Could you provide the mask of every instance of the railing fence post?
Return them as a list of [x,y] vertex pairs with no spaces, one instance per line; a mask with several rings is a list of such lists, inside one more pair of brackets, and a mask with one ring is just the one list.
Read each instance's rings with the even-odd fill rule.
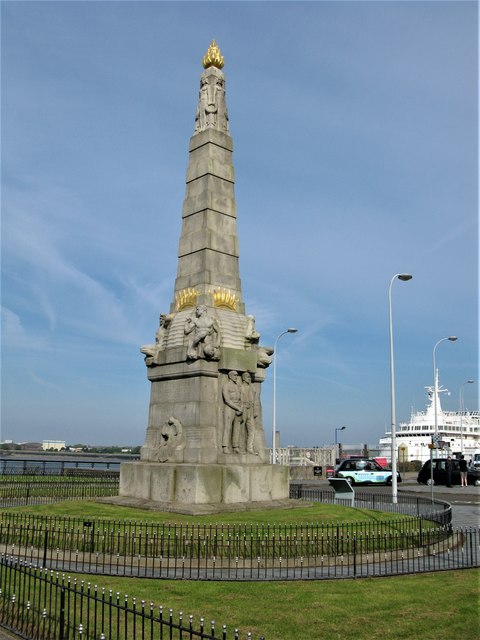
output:
[[46,567],[47,554],[48,538],[48,527],[46,527],[45,530],[44,542],[43,557],[43,561],[42,566],[45,567]]
[[65,589],[63,586],[60,591],[60,611],[59,634],[59,640],[65,640]]
[[357,547],[356,543],[357,543],[356,535],[353,539],[353,564],[354,562],[353,571],[354,577],[356,577],[357,573]]

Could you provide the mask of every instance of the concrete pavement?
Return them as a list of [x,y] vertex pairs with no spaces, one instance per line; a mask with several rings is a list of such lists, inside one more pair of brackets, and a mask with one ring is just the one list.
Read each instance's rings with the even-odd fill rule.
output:
[[[456,485],[451,488],[440,485],[434,485],[433,498],[445,501],[452,505],[452,523],[455,528],[474,527],[480,526],[480,487],[471,486],[463,487]],[[402,474],[403,481],[397,485],[399,493],[405,493],[415,495],[419,494],[428,499],[431,495],[431,487],[417,482],[417,473]],[[323,488],[329,487],[328,480],[323,478],[318,479],[305,479],[291,480],[292,483],[300,484],[311,487],[316,486]],[[355,490],[360,491],[384,493],[392,492],[390,487],[369,485],[356,485]]]
[[[456,485],[450,488],[442,485],[435,485],[433,488],[433,495],[434,499],[444,500],[452,505],[452,523],[455,528],[476,527],[480,526],[480,487],[471,486],[463,487]],[[398,491],[402,493],[419,494],[427,498],[432,495],[431,487],[429,486],[417,483],[415,478],[407,477],[404,482],[398,484]]]
[[6,629],[2,627],[0,627],[0,640],[18,640],[21,636],[13,633]]

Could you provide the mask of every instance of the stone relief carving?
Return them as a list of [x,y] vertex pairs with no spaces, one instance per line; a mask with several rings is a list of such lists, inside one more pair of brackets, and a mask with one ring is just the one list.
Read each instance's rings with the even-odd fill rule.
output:
[[185,448],[185,440],[183,432],[183,427],[181,421],[172,416],[161,426],[155,430],[150,447],[153,452],[149,459],[152,461],[165,462],[174,462],[178,461],[178,454]]
[[187,359],[194,360],[201,358],[209,360],[218,360],[220,356],[220,336],[218,323],[216,319],[208,314],[207,306],[203,305],[197,305],[194,313],[185,320],[184,334],[190,336],[187,353]]
[[200,81],[199,101],[195,119],[195,133],[211,128],[214,128],[221,131],[228,131],[228,116],[225,98],[225,81],[223,73],[214,67],[211,67],[202,74]]
[[255,455],[259,454],[254,448],[256,411],[255,392],[251,374],[245,371],[240,377],[238,371],[230,371],[222,389],[222,395],[224,406],[224,418],[222,444],[223,453],[227,454],[231,453],[238,454],[246,452]]
[[151,344],[145,345],[140,348],[141,353],[145,354],[145,362],[147,366],[153,366],[158,363],[157,359],[159,352],[165,349],[165,338],[171,323],[174,317],[174,314],[161,314],[159,320],[159,325],[155,337],[155,344]]
[[243,416],[241,390],[239,382],[239,376],[237,371],[229,371],[227,379],[222,388],[222,395],[224,403],[224,425],[222,443],[223,453],[240,453],[239,442],[240,444],[240,430],[243,420]]
[[251,454],[258,455],[258,452],[254,450],[255,426],[255,402],[254,389],[252,383],[252,378],[250,372],[244,372],[242,375],[241,398],[241,403],[243,414],[242,418],[245,426],[246,434],[246,451]]

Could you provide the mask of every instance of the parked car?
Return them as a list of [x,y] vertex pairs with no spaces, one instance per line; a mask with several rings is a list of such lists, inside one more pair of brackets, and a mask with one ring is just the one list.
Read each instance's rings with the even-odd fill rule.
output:
[[[350,458],[342,461],[337,468],[335,474],[336,477],[345,478],[349,480],[351,484],[391,484],[392,480],[392,471],[383,467],[374,460],[366,458]],[[401,476],[397,472],[397,482],[401,482]]]
[[[433,458],[433,485],[447,485],[446,458]],[[418,483],[430,485],[431,483],[431,470],[430,459],[424,463],[424,464],[417,477]],[[480,469],[476,469],[472,467],[468,469],[467,476],[467,481],[469,485],[480,486]],[[459,465],[459,461],[455,459],[452,459],[453,468],[452,469],[451,480],[452,485],[461,485]]]

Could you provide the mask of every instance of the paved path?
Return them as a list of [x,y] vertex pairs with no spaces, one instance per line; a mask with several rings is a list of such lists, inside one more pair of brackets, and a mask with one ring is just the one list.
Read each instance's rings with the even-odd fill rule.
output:
[[[475,527],[480,527],[480,487],[470,486],[466,487],[462,487],[458,485],[451,488],[444,486],[438,485],[434,487],[434,499],[444,500],[452,505],[452,523],[454,528]],[[406,475],[404,481],[398,484],[398,493],[419,494],[428,499],[431,495],[431,488],[426,485],[418,484],[416,480],[416,474],[411,473]],[[316,486],[320,488],[329,488],[328,480],[322,479],[313,479],[311,480],[295,480],[291,482],[311,487]],[[391,492],[391,487],[366,485],[367,486],[356,486],[356,489],[368,492],[386,494]]]
[[[457,486],[450,488],[443,486],[435,486],[433,493],[434,499],[439,499],[447,502],[452,505],[452,523],[455,528],[474,527],[480,526],[480,487],[470,486],[465,487]],[[431,488],[425,485],[420,485],[413,479],[408,479],[398,486],[399,492],[419,494],[427,498],[431,496]]]
[[20,636],[1,627],[0,628],[0,640],[19,640],[17,639],[22,636]]

